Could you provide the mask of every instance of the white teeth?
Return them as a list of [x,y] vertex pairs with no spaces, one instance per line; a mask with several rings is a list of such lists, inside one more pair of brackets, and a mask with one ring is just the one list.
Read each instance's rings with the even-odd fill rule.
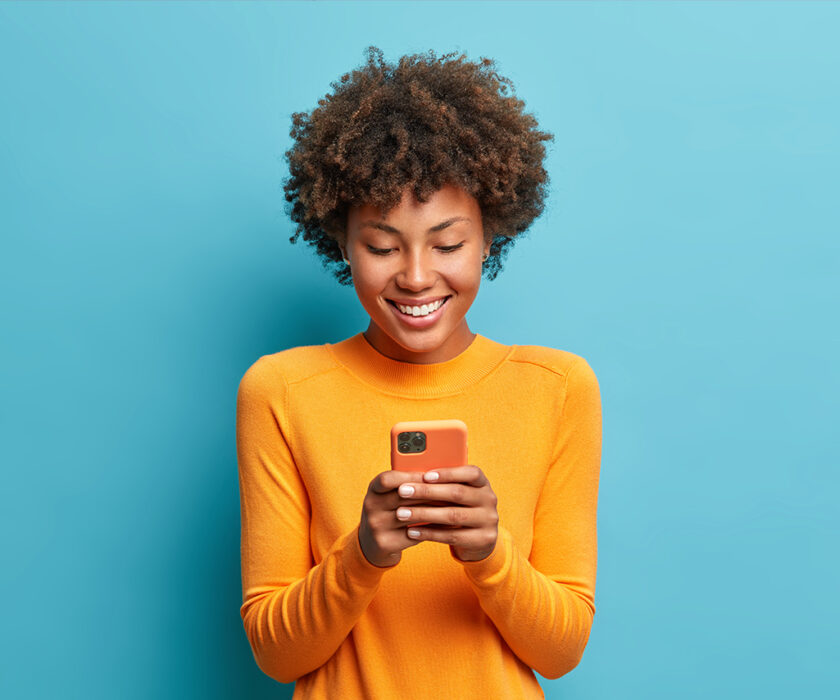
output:
[[414,316],[425,316],[439,308],[444,303],[445,299],[442,299],[427,305],[425,304],[421,306],[405,306],[398,304],[396,305],[402,313]]

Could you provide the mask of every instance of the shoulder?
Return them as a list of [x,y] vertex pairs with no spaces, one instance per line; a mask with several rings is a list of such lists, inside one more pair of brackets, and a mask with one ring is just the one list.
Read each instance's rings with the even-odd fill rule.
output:
[[337,368],[338,365],[325,345],[300,346],[261,356],[246,370],[239,383],[239,393],[258,392],[262,390],[283,391],[290,386],[314,376]]
[[582,356],[569,351],[534,345],[515,345],[510,358],[512,362],[519,362],[523,366],[534,367],[536,372],[541,372],[544,378],[537,382],[520,382],[529,386],[544,385],[546,392],[558,391],[564,416],[576,416],[585,421],[600,421],[601,403],[601,391],[598,379],[590,363]]
[[534,366],[560,377],[567,381],[597,381],[593,369],[585,358],[571,351],[536,345],[514,345],[508,358],[510,362]]

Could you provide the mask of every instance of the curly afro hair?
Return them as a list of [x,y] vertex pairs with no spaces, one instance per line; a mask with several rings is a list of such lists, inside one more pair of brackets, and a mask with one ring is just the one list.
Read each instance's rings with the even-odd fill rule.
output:
[[412,187],[416,200],[423,202],[445,184],[457,185],[475,197],[481,208],[485,237],[492,245],[482,271],[487,279],[494,280],[510,247],[542,212],[549,177],[542,164],[546,153],[543,141],[553,140],[553,134],[537,130],[537,119],[523,111],[524,102],[515,97],[512,81],[496,73],[494,61],[485,57],[474,63],[454,52],[436,57],[434,51],[400,57],[397,66],[384,60],[382,50],[369,45],[366,64],[330,84],[334,93],[325,95],[311,112],[294,112],[291,134],[295,144],[284,154],[291,174],[284,182],[287,215],[298,225],[289,242],[295,243],[300,237],[315,248],[325,268],[331,269],[340,284],[351,285],[350,268],[342,259],[338,243],[344,241],[347,212],[352,205],[372,204],[386,213],[400,202],[405,187]]

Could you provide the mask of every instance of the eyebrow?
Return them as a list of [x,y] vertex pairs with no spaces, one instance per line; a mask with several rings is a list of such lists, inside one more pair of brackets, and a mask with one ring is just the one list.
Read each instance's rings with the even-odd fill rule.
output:
[[[470,219],[465,217],[456,216],[448,219],[428,229],[427,233],[431,233],[441,231],[459,221],[470,221]],[[393,227],[378,221],[369,220],[361,223],[361,227],[369,226],[392,234],[402,234],[399,230]]]

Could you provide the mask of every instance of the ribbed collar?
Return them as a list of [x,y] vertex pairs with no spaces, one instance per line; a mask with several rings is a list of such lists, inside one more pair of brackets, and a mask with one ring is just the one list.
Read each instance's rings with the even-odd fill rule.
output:
[[359,379],[383,392],[411,398],[436,398],[458,393],[479,381],[501,364],[515,346],[502,345],[477,333],[469,346],[456,357],[440,363],[418,364],[394,360],[382,354],[369,343],[362,332],[335,344],[326,345],[338,362]]

